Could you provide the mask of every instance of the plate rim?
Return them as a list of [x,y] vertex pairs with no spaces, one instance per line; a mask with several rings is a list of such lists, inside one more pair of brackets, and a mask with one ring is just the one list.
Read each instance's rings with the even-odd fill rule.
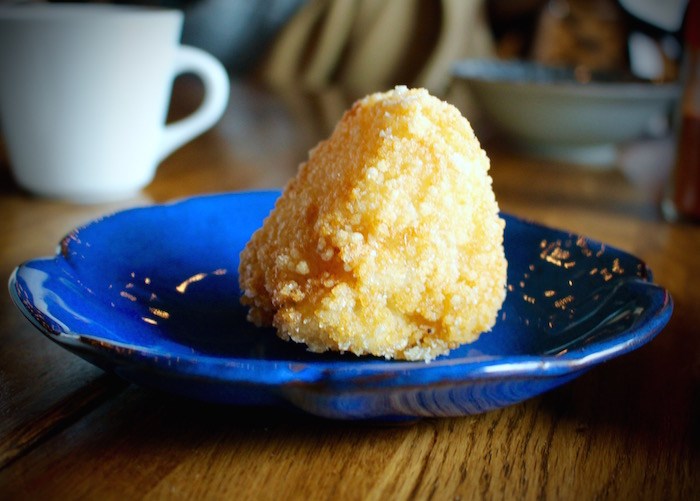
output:
[[[192,202],[237,196],[279,196],[280,190],[251,190],[190,196],[158,204],[128,208],[93,219],[69,232],[63,238],[54,255],[27,260],[15,268],[9,277],[8,286],[13,303],[36,328],[51,340],[83,358],[85,351],[107,357],[110,366],[116,360],[123,360],[172,373],[174,364],[179,368],[176,374],[232,384],[249,384],[267,386],[294,385],[322,385],[339,386],[362,384],[367,390],[376,384],[383,389],[496,380],[507,378],[552,378],[585,370],[605,361],[631,351],[651,341],[667,325],[673,310],[673,300],[668,290],[651,281],[651,271],[641,259],[620,249],[605,244],[607,248],[632,256],[643,264],[648,274],[647,279],[629,279],[636,285],[653,288],[660,297],[654,303],[658,310],[645,323],[599,342],[569,352],[562,356],[510,355],[497,356],[485,355],[477,359],[457,358],[439,358],[428,363],[421,361],[404,361],[357,357],[344,361],[302,361],[259,359],[196,354],[189,356],[176,356],[135,344],[121,343],[85,333],[64,333],[39,320],[19,295],[20,285],[18,277],[23,269],[39,262],[59,262],[63,257],[61,253],[62,243],[74,233],[111,217],[131,212],[178,206]],[[531,226],[566,233],[562,230],[504,212],[508,216]],[[273,370],[250,370],[251,365]],[[598,346],[605,347],[599,351],[590,349]],[[586,237],[591,242],[602,243]]]

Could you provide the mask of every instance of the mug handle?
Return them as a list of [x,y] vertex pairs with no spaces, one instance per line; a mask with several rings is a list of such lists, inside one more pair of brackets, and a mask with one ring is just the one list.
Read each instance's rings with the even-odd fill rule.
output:
[[191,72],[201,79],[204,85],[204,98],[200,106],[191,114],[175,122],[166,125],[160,147],[157,156],[159,162],[166,157],[176,149],[212,127],[222,116],[227,106],[230,90],[230,84],[228,76],[223,66],[215,57],[200,49],[189,46],[181,45],[175,59],[174,75]]

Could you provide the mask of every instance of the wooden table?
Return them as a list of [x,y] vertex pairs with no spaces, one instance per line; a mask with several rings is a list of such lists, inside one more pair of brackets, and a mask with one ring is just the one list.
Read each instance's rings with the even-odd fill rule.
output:
[[[654,341],[634,352],[605,364],[557,390],[515,406],[470,417],[426,419],[404,427],[329,421],[270,410],[224,407],[186,401],[127,384],[68,353],[39,334],[16,310],[5,292],[0,301],[0,498],[55,499],[75,498],[362,499],[406,498],[465,499],[485,498],[616,499],[700,499],[700,226],[668,224],[660,219],[655,198],[615,171],[601,172],[527,159],[487,142],[496,194],[503,210],[599,239],[638,255],[652,267],[657,281],[669,289],[676,304],[670,324]],[[162,164],[154,182],[138,198],[114,204],[85,206],[32,198],[14,186],[5,162],[0,170],[0,275],[6,277],[23,260],[53,253],[58,238],[75,226],[109,211],[202,193],[281,186],[291,177],[311,146],[326,136],[348,102],[332,91],[304,99],[280,98],[234,83],[231,108],[217,127],[175,153]],[[189,83],[176,88],[175,115],[192,107],[198,98]]]

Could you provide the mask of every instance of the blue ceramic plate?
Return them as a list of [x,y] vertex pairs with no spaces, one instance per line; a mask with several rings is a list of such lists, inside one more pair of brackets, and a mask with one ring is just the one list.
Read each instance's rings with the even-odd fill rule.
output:
[[505,248],[509,264],[509,291],[495,328],[480,339],[430,363],[395,361],[337,353],[316,354],[305,351],[304,346],[279,340],[272,330],[258,329],[245,321],[245,309],[239,305],[238,254],[273,206],[280,192],[252,192],[198,197],[167,205],[127,210],[91,223],[66,235],[54,257],[29,261],[17,268],[9,280],[12,298],[24,315],[49,338],[87,360],[134,383],[201,400],[243,405],[290,405],[316,415],[350,419],[464,415],[481,412],[519,402],[571,380],[593,366],[634,349],[652,339],[669,320],[673,306],[668,292],[653,283],[647,266],[636,257],[582,237],[536,225],[506,214]]

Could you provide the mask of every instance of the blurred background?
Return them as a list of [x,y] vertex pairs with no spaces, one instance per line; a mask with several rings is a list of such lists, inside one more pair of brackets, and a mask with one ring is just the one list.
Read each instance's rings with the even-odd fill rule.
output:
[[[326,130],[313,132],[314,137],[324,137],[352,100],[371,92],[386,90],[398,84],[424,88],[456,105],[468,117],[482,142],[498,135],[499,124],[488,116],[489,102],[475,97],[473,90],[454,74],[455,62],[477,58],[523,61],[571,69],[575,83],[587,83],[595,76],[605,82],[636,82],[647,86],[623,102],[618,98],[621,91],[599,87],[595,107],[608,115],[615,113],[607,103],[616,98],[617,109],[637,114],[632,119],[618,117],[618,123],[630,128],[625,137],[609,138],[609,144],[600,144],[601,137],[572,147],[570,134],[564,146],[556,145],[558,161],[618,168],[642,189],[659,191],[671,168],[676,151],[672,116],[678,96],[663,87],[680,81],[684,51],[683,36],[687,0],[159,0],[94,0],[85,3],[135,4],[176,8],[184,11],[183,43],[203,48],[223,62],[232,78],[232,101],[236,113],[246,114],[246,90],[239,83],[253,83],[255,89],[269,89],[282,96],[312,95],[319,105],[315,111],[328,123]],[[614,132],[622,129],[602,115],[583,116],[595,108],[574,94],[568,98],[580,108],[567,108],[562,100],[550,101],[546,94],[515,99],[515,105],[534,103],[535,112],[508,108],[508,117],[524,116],[526,133],[532,124],[541,125],[544,137],[562,131],[561,123],[571,127],[576,142],[585,135],[574,128],[581,124],[604,138],[611,133],[597,126],[602,123]],[[632,109],[655,98],[662,113]],[[265,134],[274,134],[274,120],[265,123]],[[533,138],[514,138],[522,143]],[[538,152],[545,150],[537,143]]]
[[[470,57],[520,58],[550,64],[583,67],[593,70],[614,71],[621,75],[657,81],[671,81],[678,77],[682,51],[682,26],[686,0],[260,0],[112,0],[112,3],[150,5],[180,8],[186,13],[182,42],[204,48],[223,62],[234,77],[255,79],[270,86],[316,89],[338,84],[356,96],[400,84],[426,87],[435,94],[448,92],[451,65],[454,60]],[[94,0],[93,3],[111,3],[105,0]]]

